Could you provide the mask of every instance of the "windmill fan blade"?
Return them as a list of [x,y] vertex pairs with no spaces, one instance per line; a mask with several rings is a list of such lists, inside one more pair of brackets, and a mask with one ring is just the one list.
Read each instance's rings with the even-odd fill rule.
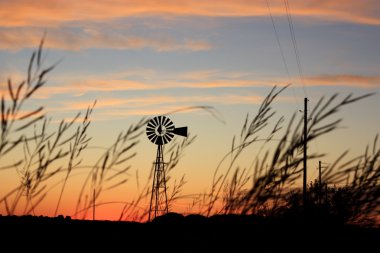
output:
[[182,136],[187,137],[188,135],[187,127],[180,127],[178,128],[173,128],[175,129],[171,132],[174,134]]
[[178,135],[182,136],[187,137],[188,135],[187,127],[183,127],[175,128],[175,126],[171,120],[165,116],[157,116],[153,118],[147,123],[146,130],[146,134],[149,140],[153,143],[157,145],[164,145],[168,143],[173,139],[174,135]]

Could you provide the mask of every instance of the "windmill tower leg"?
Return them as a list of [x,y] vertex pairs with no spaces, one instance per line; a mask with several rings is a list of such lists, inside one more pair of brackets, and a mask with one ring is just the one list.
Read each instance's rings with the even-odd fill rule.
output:
[[163,145],[158,145],[157,152],[156,160],[154,163],[154,171],[151,196],[149,212],[149,221],[154,218],[161,215],[168,213],[167,191],[166,186],[165,168],[165,164],[163,158]]

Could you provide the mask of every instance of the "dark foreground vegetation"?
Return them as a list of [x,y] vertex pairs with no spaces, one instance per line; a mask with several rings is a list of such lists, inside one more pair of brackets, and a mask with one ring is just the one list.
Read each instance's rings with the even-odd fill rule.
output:
[[0,224],[2,248],[22,249],[26,248],[33,253],[44,249],[53,252],[62,252],[84,250],[95,250],[104,249],[108,252],[113,249],[124,252],[147,252],[152,249],[156,252],[376,252],[379,246],[380,232],[379,228],[340,224],[332,222],[322,222],[316,218],[305,222],[301,217],[288,219],[282,218],[267,218],[251,215],[215,215],[208,218],[200,215],[193,215],[183,216],[173,212],[155,219],[149,223],[101,221],[77,220],[61,216],[55,218],[28,216],[0,216]]

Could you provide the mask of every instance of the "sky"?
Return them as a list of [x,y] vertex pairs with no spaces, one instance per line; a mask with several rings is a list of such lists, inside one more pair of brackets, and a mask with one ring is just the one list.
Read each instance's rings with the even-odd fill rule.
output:
[[[303,108],[303,99],[308,97],[310,111],[322,96],[375,93],[375,95],[349,106],[337,115],[344,119],[339,129],[333,133],[309,144],[310,152],[328,153],[323,159],[326,164],[331,163],[345,150],[350,149],[349,157],[360,155],[380,130],[378,111],[380,104],[380,6],[376,0],[287,0],[292,22],[290,26],[285,3],[281,0],[224,0],[212,1],[188,0],[174,1],[135,0],[82,1],[66,0],[0,0],[0,91],[6,98],[8,77],[16,84],[26,78],[29,58],[44,36],[43,62],[45,66],[59,62],[49,75],[46,83],[25,106],[24,111],[42,104],[53,126],[62,119],[72,119],[79,110],[83,112],[96,101],[89,133],[92,138],[83,163],[89,165],[95,163],[103,150],[111,145],[118,134],[143,117],[153,117],[183,108],[198,106],[212,107],[218,118],[204,110],[187,110],[169,115],[176,126],[187,126],[191,135],[198,137],[186,150],[171,178],[179,180],[184,174],[187,182],[183,190],[184,195],[201,193],[209,189],[213,174],[219,162],[230,149],[233,136],[239,134],[247,114],[254,115],[265,97],[273,87],[291,84],[273,104],[278,113],[289,117]],[[127,183],[116,189],[103,193],[97,201],[115,203],[99,207],[97,219],[118,219],[122,206],[119,202],[128,201],[136,195],[137,182],[136,175],[144,182],[148,176],[156,153],[156,147],[143,135],[136,149],[138,155],[131,160]],[[86,173],[80,173],[70,181],[59,211],[66,215],[73,215],[77,193]],[[16,169],[1,171],[0,198],[16,186],[20,179]],[[59,187],[54,187],[51,193],[34,211],[38,214],[50,216],[54,214]],[[172,211],[185,210],[190,198],[184,198],[174,205]],[[317,177],[316,161],[310,161],[310,181]],[[16,152],[0,160],[3,164],[23,154]],[[0,213],[4,215],[6,206],[2,203]]]

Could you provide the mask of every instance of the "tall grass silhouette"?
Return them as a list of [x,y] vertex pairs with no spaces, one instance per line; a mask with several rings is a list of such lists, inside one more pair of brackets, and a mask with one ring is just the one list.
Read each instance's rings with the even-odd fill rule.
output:
[[[136,149],[145,131],[145,126],[149,119],[144,117],[118,135],[93,164],[87,164],[83,153],[90,145],[92,138],[87,134],[91,124],[91,116],[96,106],[96,101],[90,105],[84,113],[78,113],[70,120],[61,120],[58,125],[52,123],[50,118],[46,115],[43,106],[30,109],[29,101],[46,83],[46,76],[55,68],[57,63],[45,68],[42,59],[44,38],[37,49],[33,52],[29,62],[25,80],[15,85],[9,78],[6,90],[1,98],[0,171],[14,170],[19,178],[19,184],[0,197],[0,205],[3,205],[8,215],[19,214],[36,214],[36,209],[54,187],[60,187],[54,211],[54,217],[59,213],[66,187],[76,170],[87,171],[77,196],[75,211],[72,215],[76,218],[87,219],[92,208],[115,203],[101,200],[102,193],[119,187],[129,182],[133,158],[138,155]],[[303,119],[295,112],[289,119],[284,115],[278,115],[274,108],[276,99],[289,85],[280,88],[275,87],[270,91],[253,117],[247,115],[241,129],[240,133],[233,138],[230,151],[221,159],[215,170],[209,191],[196,196],[189,208],[195,210],[198,206],[198,213],[208,216],[216,214],[253,214],[265,216],[283,216],[293,212],[302,213],[299,190],[293,190],[302,173]],[[376,136],[372,145],[367,147],[362,155],[345,162],[346,151],[322,173],[322,186],[317,183],[309,184],[308,191],[308,198],[313,208],[327,215],[339,217],[343,223],[360,223],[373,224],[380,213],[380,189],[379,185],[380,171],[378,136]],[[321,98],[309,115],[307,141],[309,142],[334,131],[339,127],[342,120],[336,114],[343,108],[374,94],[370,93],[359,96],[349,95],[342,97],[337,94]],[[168,198],[169,208],[173,207],[175,201],[184,197],[182,192],[187,180],[183,177],[173,180],[171,174],[176,167],[188,146],[192,144],[197,137],[192,135],[180,141],[176,139],[165,147],[166,167],[166,180],[168,184]],[[135,176],[138,194],[128,202],[122,200],[118,203],[123,205],[118,220],[127,220],[143,221],[147,218],[152,170],[147,180],[140,180],[138,170]],[[222,116],[211,106],[194,106],[179,109],[170,113],[188,110],[200,109],[208,112],[219,121],[223,121]],[[4,158],[12,153],[22,154],[16,162],[3,164]],[[306,159],[310,160],[323,157],[324,153],[310,153]],[[251,147],[256,147],[257,151],[246,158]],[[242,165],[248,158],[251,165]],[[140,188],[140,181],[144,182]]]
[[[88,164],[84,152],[90,145],[92,138],[87,134],[91,124],[91,115],[96,105],[96,101],[83,113],[78,113],[70,120],[61,120],[57,126],[44,112],[43,105],[30,111],[28,103],[33,97],[47,82],[46,76],[56,67],[57,63],[47,67],[43,67],[43,53],[44,37],[37,50],[33,51],[29,64],[25,80],[15,86],[9,78],[7,94],[2,94],[1,103],[1,122],[0,161],[13,152],[21,159],[13,163],[1,166],[0,170],[15,170],[19,178],[19,184],[10,191],[0,197],[0,204],[4,206],[8,215],[21,214],[36,214],[35,210],[45,199],[53,187],[60,187],[54,212],[54,217],[59,213],[61,204],[67,183],[76,172],[83,174],[83,170],[87,171],[84,177],[83,183],[77,196],[76,207],[73,214],[74,218],[87,218],[91,209],[97,206],[119,203],[124,205],[120,215],[120,219],[136,220],[143,221],[148,211],[147,201],[150,192],[151,174],[137,196],[129,202],[121,201],[99,201],[102,193],[119,187],[127,183],[130,177],[128,174],[132,167],[131,161],[137,154],[136,147],[139,143],[149,119],[145,117],[119,134],[110,146],[106,147],[94,164]],[[171,173],[176,167],[186,148],[195,141],[196,136],[191,136],[181,141],[175,139],[165,150],[165,156],[169,157],[166,167],[166,173],[169,197],[168,202],[170,207],[179,199],[186,181],[184,176],[178,180],[171,180]],[[191,110],[205,110],[220,121],[220,115],[215,109],[209,106],[191,106],[180,108],[167,114]],[[136,171],[136,179],[139,185],[138,171]]]
[[[1,128],[0,151],[0,159],[11,152],[22,146],[24,157],[13,164],[1,167],[3,171],[5,169],[16,168],[20,178],[20,185],[4,196],[1,200],[5,206],[8,214],[13,214],[22,196],[26,197],[25,213],[33,212],[34,208],[46,197],[46,186],[41,185],[61,169],[61,167],[48,173],[48,168],[53,162],[61,159],[67,156],[68,152],[62,149],[61,144],[63,133],[67,129],[50,134],[46,133],[46,128],[49,123],[43,111],[43,106],[37,108],[32,110],[25,110],[25,105],[41,87],[45,86],[46,80],[46,75],[55,68],[55,64],[45,69],[42,65],[41,57],[44,40],[43,38],[40,44],[38,50],[34,51],[29,62],[26,79],[17,85],[14,85],[10,79],[8,79],[8,91],[9,101],[2,94],[1,103]],[[41,127],[30,134],[29,128],[34,126],[39,123]],[[12,203],[8,203],[7,199],[15,193]],[[67,142],[71,138],[64,140]]]
[[[239,136],[235,136],[232,141],[231,150],[222,159],[215,170],[213,180],[209,191],[199,196],[201,212],[208,216],[215,214],[253,214],[267,216],[275,216],[280,214],[288,204],[287,199],[290,191],[302,175],[303,145],[303,118],[297,119],[297,112],[292,115],[286,126],[284,115],[277,117],[276,112],[273,108],[275,100],[287,86],[280,88],[274,87],[269,93],[260,106],[256,115],[251,118],[247,115]],[[376,135],[371,154],[368,147],[363,155],[337,166],[347,152],[346,152],[323,173],[323,183],[328,184],[340,184],[344,179],[346,182],[344,187],[351,200],[345,204],[351,213],[344,222],[350,222],[368,220],[379,214],[380,203],[379,180],[380,171],[379,154],[380,149],[376,145],[378,139]],[[340,126],[342,118],[336,118],[336,114],[344,107],[374,94],[370,93],[359,96],[348,95],[342,98],[335,94],[328,98],[322,97],[311,112],[309,116],[307,138],[309,142],[335,130]],[[251,156],[251,166],[245,168],[239,165],[239,159],[254,145],[258,145],[258,152]],[[306,158],[310,160],[322,157],[326,154],[313,152]],[[299,203],[298,208],[302,211],[303,206]],[[268,144],[276,143],[274,147]]]

